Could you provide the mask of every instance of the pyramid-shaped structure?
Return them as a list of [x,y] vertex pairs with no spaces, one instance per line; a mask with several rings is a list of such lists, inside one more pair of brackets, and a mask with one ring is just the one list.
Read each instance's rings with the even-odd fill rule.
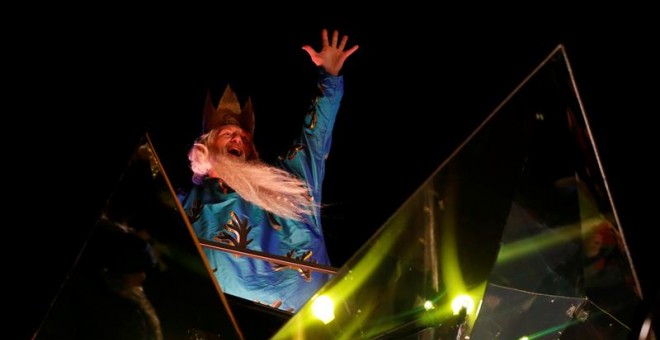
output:
[[[567,339],[596,338],[623,339],[639,333],[634,314],[642,300],[640,287],[608,187],[565,49],[560,44],[502,102],[339,271],[273,338],[278,339],[417,339],[421,338],[458,339]],[[322,302],[333,307],[322,322],[315,314]]]
[[145,135],[138,144],[125,170],[67,277],[33,339],[244,339],[243,334],[225,296],[213,278],[193,231],[187,221],[149,136]]

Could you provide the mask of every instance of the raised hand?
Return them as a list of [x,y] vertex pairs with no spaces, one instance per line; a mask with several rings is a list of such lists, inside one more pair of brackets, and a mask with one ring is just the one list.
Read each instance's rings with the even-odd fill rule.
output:
[[336,29],[333,33],[332,40],[333,41],[329,42],[327,29],[322,29],[322,48],[320,52],[318,52],[309,45],[305,45],[302,47],[310,56],[315,65],[323,68],[328,73],[334,75],[338,75],[346,59],[356,51],[360,47],[356,45],[345,51],[348,36],[344,35],[339,43],[339,33]]

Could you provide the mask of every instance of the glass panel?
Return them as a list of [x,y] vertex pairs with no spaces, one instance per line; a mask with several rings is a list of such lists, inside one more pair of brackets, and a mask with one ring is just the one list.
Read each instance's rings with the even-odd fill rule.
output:
[[[225,296],[238,323],[241,328],[246,339],[268,339],[280,329],[295,313],[274,307],[263,303],[250,300],[231,294],[225,292]],[[233,246],[219,242],[198,238],[199,243],[202,247],[243,257],[252,259],[255,263],[258,261],[264,261],[270,265],[275,265],[285,267],[289,270],[295,270],[301,272],[314,272],[332,275],[336,274],[337,269],[332,267],[295,259],[289,257],[276,255]],[[254,322],[258,322],[259,327],[251,327]]]
[[[540,339],[575,338],[620,335],[623,339],[638,331],[633,316],[641,300],[638,282],[604,178],[564,50],[560,44],[393,215],[378,231],[339,271],[273,338],[280,339],[299,338],[322,339],[415,339],[428,336],[434,338],[512,339],[527,335]],[[314,315],[319,305],[330,300],[335,305],[322,321]]]
[[489,284],[474,329],[470,335],[472,339],[626,339],[631,339],[633,334],[628,327],[594,303],[579,297],[554,296],[525,291]]
[[79,255],[77,260],[37,332],[34,339],[71,339],[76,338],[115,339],[239,339],[243,337],[225,298],[216,284],[190,226],[186,224],[179,203],[147,135],[137,147],[127,168]]

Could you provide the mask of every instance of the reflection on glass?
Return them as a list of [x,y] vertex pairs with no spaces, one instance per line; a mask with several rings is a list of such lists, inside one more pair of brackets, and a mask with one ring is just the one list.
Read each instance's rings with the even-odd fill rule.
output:
[[[638,331],[633,315],[641,300],[639,285],[604,178],[563,46],[559,45],[530,75],[379,230],[297,314],[275,334],[274,339],[306,338],[313,339],[416,339],[420,338],[465,339],[492,339],[627,338]],[[315,301],[321,298],[333,308],[325,319],[315,317]]]
[[73,267],[36,334],[35,339],[237,339],[243,338],[225,298],[214,281],[190,227],[186,223],[175,195],[148,136],[138,146],[129,164]]

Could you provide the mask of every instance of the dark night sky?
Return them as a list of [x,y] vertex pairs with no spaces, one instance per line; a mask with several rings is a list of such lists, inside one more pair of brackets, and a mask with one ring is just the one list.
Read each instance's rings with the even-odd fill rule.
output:
[[[31,41],[17,41],[18,107],[19,131],[6,131],[23,136],[10,138],[13,158],[5,160],[6,184],[15,190],[7,220],[24,223],[11,233],[24,250],[13,251],[19,288],[27,302],[18,307],[15,314],[25,325],[23,335],[31,335],[110,193],[141,134],[148,130],[163,140],[159,153],[165,158],[185,162],[185,152],[201,127],[201,109],[207,88],[219,93],[229,81],[240,96],[251,95],[257,116],[255,140],[263,158],[271,159],[284,150],[300,126],[316,71],[301,46],[308,43],[319,48],[321,28],[337,29],[349,35],[349,45],[361,45],[345,66],[346,92],[335,130],[333,147],[328,163],[324,192],[326,204],[325,226],[331,253],[337,267],[358,249],[505,97],[561,42],[566,48],[630,250],[646,295],[655,296],[659,286],[651,271],[649,257],[657,258],[652,211],[655,205],[655,126],[649,122],[656,115],[657,65],[655,25],[645,19],[645,10],[601,9],[600,16],[557,13],[541,19],[529,15],[502,17],[458,19],[447,13],[439,17],[421,9],[402,14],[392,10],[381,16],[361,14],[326,15],[318,14],[265,19],[222,21],[222,15],[187,25],[192,18],[127,18],[120,20],[77,19],[39,30]],[[187,181],[174,169],[167,171],[180,183]]]

